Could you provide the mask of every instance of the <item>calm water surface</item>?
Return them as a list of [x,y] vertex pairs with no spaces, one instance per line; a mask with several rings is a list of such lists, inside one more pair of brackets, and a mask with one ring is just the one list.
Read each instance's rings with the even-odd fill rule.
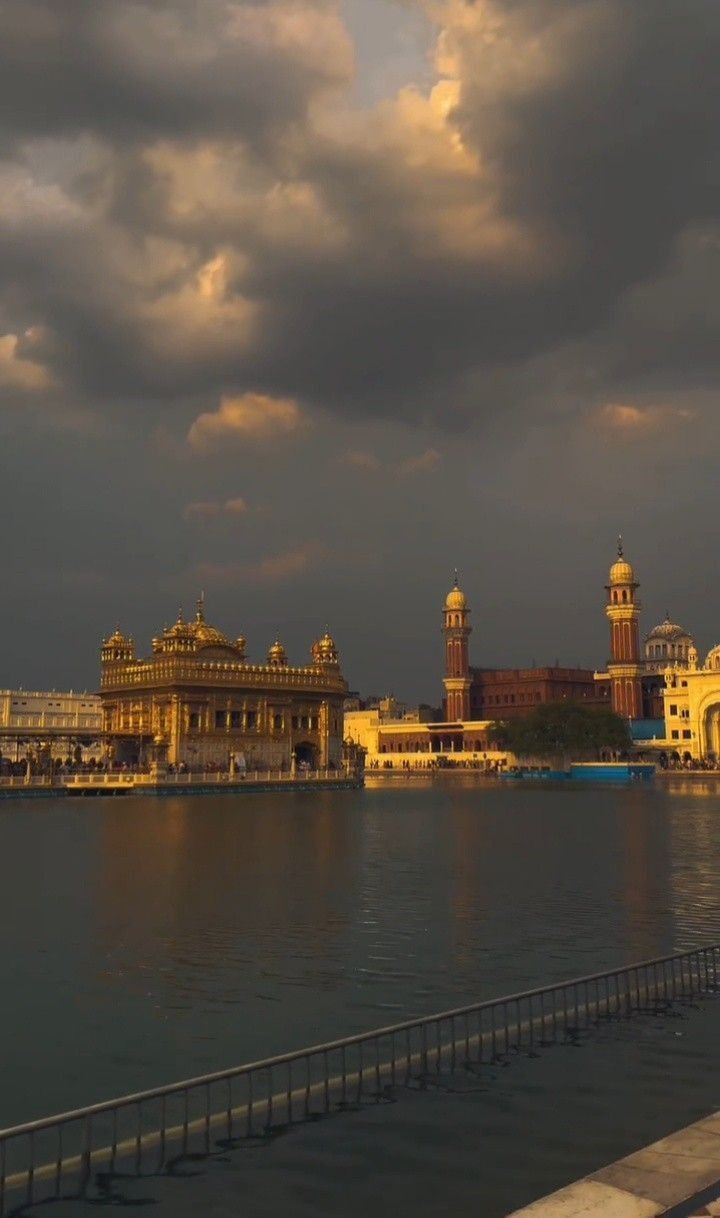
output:
[[[720,790],[715,785],[581,790],[479,785],[455,779],[355,792],[198,798],[0,802],[3,998],[0,1008],[0,1123],[10,1123],[468,1001],[720,938]],[[470,1135],[494,1139],[493,1162],[514,1162],[499,1175],[518,1179],[514,1192],[492,1184],[484,1213],[499,1213],[557,1183],[597,1164],[660,1132],[720,1103],[711,1053],[719,1020],[707,1009],[674,1026],[666,1020],[582,1054],[560,1050],[502,1073],[490,1111],[470,1095],[415,1098],[298,1134],[265,1152],[250,1214],[301,1213],[305,1187],[309,1213],[351,1213],[334,1184],[339,1162],[366,1181],[389,1154],[400,1173],[390,1212],[419,1214],[438,1185],[438,1174]],[[207,1212],[228,1213],[227,1180],[216,1195]],[[358,1213],[380,1200],[359,1192]],[[298,1204],[289,1210],[282,1190],[292,1186]],[[267,1175],[269,1152],[286,1166]],[[416,1178],[421,1161],[428,1175],[421,1187]],[[464,1178],[461,1154],[452,1176]],[[377,1142],[375,1167],[366,1161]]]

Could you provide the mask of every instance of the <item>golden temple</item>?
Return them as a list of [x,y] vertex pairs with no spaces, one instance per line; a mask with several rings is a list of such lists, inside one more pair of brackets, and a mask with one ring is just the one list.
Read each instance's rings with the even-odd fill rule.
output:
[[242,635],[232,639],[206,621],[202,594],[193,621],[185,621],[181,611],[176,622],[152,640],[152,654],[148,659],[136,658],[134,642],[117,628],[102,644],[100,689],[104,730],[108,734],[112,761],[117,764],[230,769],[340,768],[342,761],[343,700],[347,690],[334,640],[327,632],[311,647],[311,664],[291,667],[282,643],[277,640],[269,649],[265,663],[250,663],[246,658],[246,640]]

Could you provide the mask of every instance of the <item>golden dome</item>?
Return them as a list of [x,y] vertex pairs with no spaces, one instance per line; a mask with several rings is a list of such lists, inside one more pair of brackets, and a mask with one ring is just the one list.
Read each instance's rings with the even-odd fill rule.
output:
[[456,570],[453,587],[446,597],[445,608],[451,610],[461,611],[467,609],[467,601],[465,595],[460,589],[458,585],[458,575]]
[[317,662],[334,664],[338,662],[338,654],[336,644],[326,627],[325,635],[315,643],[312,648],[312,656]]
[[630,563],[624,560],[615,561],[610,569],[610,585],[630,584],[635,582],[634,571]]
[[622,538],[618,538],[618,559],[612,564],[609,574],[609,584],[614,585],[632,584],[636,583],[633,567],[624,557]]
[[268,663],[272,665],[278,666],[287,664],[287,658],[284,646],[277,639],[268,652]]
[[103,646],[124,646],[128,641],[122,633],[118,624],[113,633],[104,642]]
[[190,628],[195,638],[200,646],[216,645],[217,646],[231,646],[229,639],[219,630],[202,621],[203,622],[195,622]]
[[163,634],[167,637],[175,638],[180,637],[188,637],[191,633],[191,628],[189,624],[184,621],[181,609],[178,614],[177,620],[172,627],[163,631]]

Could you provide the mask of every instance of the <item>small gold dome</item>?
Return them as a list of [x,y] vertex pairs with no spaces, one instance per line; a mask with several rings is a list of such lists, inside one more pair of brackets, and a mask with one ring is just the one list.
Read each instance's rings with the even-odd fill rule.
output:
[[270,648],[268,652],[268,663],[272,665],[287,665],[287,658],[284,646],[277,640]]
[[622,537],[618,538],[618,556],[615,562],[611,566],[609,574],[609,583],[614,586],[628,584],[633,584],[636,582],[633,568],[624,556]]
[[453,588],[447,596],[445,604],[446,608],[452,610],[464,610],[467,604],[465,594],[458,588]]
[[322,664],[338,664],[338,654],[336,644],[326,627],[325,635],[313,644],[311,650],[311,654],[314,662]]
[[458,583],[458,574],[456,569],[453,587],[446,597],[445,608],[449,610],[464,611],[467,607],[467,601],[465,595],[460,589]]
[[623,559],[619,559],[611,566],[610,570],[609,581],[611,585],[619,585],[630,584],[635,582],[634,570],[630,563]]
[[118,624],[113,633],[104,642],[103,646],[124,646],[128,641],[122,633]]

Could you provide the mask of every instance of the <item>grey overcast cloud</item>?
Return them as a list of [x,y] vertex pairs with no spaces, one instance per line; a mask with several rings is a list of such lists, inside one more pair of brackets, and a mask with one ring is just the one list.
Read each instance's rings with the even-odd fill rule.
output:
[[0,441],[2,456],[2,685],[96,687],[100,638],[118,622],[146,649],[150,637],[205,590],[208,619],[233,634],[247,634],[249,656],[261,657],[277,634],[297,662],[327,623],[336,637],[350,686],[433,701],[440,697],[440,609],[456,565],[473,608],[472,657],[477,664],[604,663],[607,651],[603,585],[619,531],[641,581],[646,630],[668,610],[707,648],[720,639],[720,579],[717,574],[720,317],[720,6],[716,0],[17,0],[0,0]]

